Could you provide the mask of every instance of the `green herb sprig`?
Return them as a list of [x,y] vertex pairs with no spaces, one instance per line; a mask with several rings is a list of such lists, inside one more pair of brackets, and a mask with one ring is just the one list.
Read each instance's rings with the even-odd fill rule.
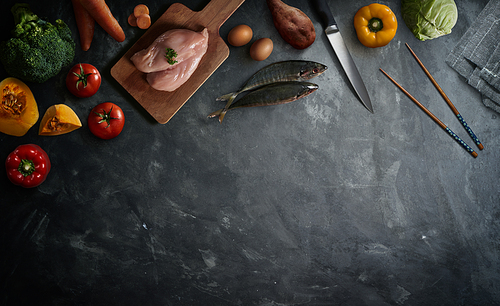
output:
[[178,61],[174,59],[177,57],[177,53],[172,49],[170,48],[166,48],[166,52],[165,56],[167,60],[167,62],[171,65],[172,65],[178,62]]

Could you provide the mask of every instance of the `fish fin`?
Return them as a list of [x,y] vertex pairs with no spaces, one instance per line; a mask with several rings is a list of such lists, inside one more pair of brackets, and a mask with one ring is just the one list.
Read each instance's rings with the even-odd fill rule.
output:
[[236,92],[231,92],[233,93],[226,94],[217,98],[216,101],[223,101],[234,100],[234,98],[239,94]]

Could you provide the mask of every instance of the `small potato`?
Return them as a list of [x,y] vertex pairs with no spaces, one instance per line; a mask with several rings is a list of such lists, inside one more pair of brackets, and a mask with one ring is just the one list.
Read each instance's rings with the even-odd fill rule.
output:
[[271,39],[267,38],[260,38],[253,43],[250,49],[250,55],[254,60],[258,61],[262,61],[268,58],[272,52],[273,50],[273,43]]

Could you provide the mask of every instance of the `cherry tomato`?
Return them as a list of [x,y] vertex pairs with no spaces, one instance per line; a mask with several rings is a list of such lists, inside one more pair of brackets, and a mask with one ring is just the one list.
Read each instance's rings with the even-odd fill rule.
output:
[[91,111],[88,118],[88,125],[91,132],[96,136],[103,139],[111,139],[119,135],[124,127],[125,119],[124,114],[121,108],[117,105],[111,102],[104,102],[94,107]]
[[66,85],[69,91],[76,96],[81,98],[93,96],[98,90],[101,84],[101,76],[97,68],[90,64],[82,63],[73,66],[67,75],[66,80]]

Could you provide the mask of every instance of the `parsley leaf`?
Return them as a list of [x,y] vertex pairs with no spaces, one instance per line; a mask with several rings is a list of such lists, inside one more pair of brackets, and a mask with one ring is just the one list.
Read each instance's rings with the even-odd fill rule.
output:
[[165,56],[169,64],[172,65],[178,62],[174,59],[177,57],[177,53],[172,49],[170,48],[166,48],[166,52]]

